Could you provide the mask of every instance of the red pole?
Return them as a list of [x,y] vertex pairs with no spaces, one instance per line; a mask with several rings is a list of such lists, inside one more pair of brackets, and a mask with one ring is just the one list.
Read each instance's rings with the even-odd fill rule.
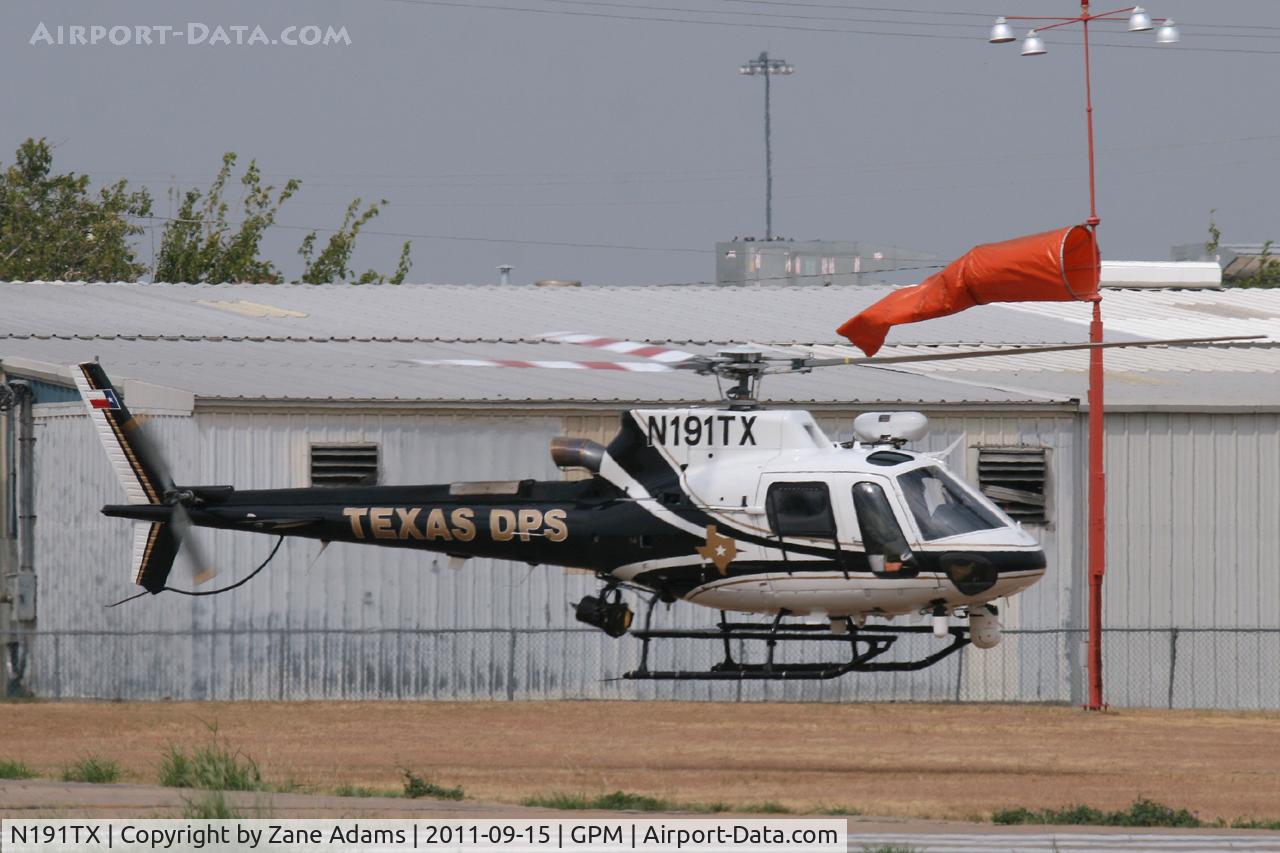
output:
[[[1089,472],[1088,495],[1088,576],[1089,596],[1088,619],[1088,660],[1089,694],[1086,710],[1100,710],[1104,709],[1102,670],[1102,587],[1105,570],[1105,539],[1106,529],[1105,496],[1104,365],[1102,348],[1090,350],[1088,404],[1088,456]],[[1081,0],[1085,70],[1085,82],[1090,204],[1090,216],[1086,223],[1096,232],[1099,221],[1096,205],[1095,172],[1089,41],[1089,21],[1088,0]],[[1104,340],[1101,308],[1100,263],[1095,269],[1095,282],[1099,294],[1093,302],[1089,341],[1100,344]]]
[[[1090,710],[1104,709],[1102,670],[1102,588],[1105,569],[1105,545],[1106,519],[1105,515],[1104,378],[1102,349],[1092,349],[1090,356],[1089,386],[1088,442],[1089,470],[1088,503],[1089,646],[1088,651],[1089,696],[1086,708]],[[1090,330],[1090,342],[1103,342],[1103,328],[1100,300],[1093,302],[1093,314]]]

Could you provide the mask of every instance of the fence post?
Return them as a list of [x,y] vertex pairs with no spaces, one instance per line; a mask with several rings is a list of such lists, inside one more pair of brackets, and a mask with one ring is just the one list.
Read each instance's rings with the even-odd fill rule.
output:
[[[735,698],[735,702],[740,703],[743,701],[743,682],[741,678],[736,681]],[[745,660],[745,640],[738,639],[737,659],[740,663]]]
[[1178,628],[1174,627],[1170,629],[1169,670],[1168,697],[1168,707],[1172,710],[1174,699],[1174,691],[1177,651],[1177,643],[1179,632]]
[[507,689],[507,701],[513,701],[515,697],[515,674],[517,639],[517,631],[513,628],[509,632],[508,666]]

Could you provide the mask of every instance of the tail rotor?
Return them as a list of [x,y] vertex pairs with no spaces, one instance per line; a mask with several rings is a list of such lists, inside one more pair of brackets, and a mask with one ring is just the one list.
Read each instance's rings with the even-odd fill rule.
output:
[[155,594],[165,588],[175,557],[181,551],[193,584],[200,585],[217,574],[192,531],[194,525],[188,508],[199,500],[192,491],[175,487],[169,467],[137,417],[132,415],[100,365],[94,361],[73,366],[71,370],[92,421],[130,504],[169,507],[168,518],[152,521],[139,521],[135,530],[133,563],[135,582]]

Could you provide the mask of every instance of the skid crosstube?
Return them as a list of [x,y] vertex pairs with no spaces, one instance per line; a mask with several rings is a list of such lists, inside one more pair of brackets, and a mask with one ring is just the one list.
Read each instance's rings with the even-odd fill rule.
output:
[[[939,662],[970,643],[967,628],[951,627],[952,643],[927,657],[912,661],[878,662],[873,660],[889,650],[901,635],[932,634],[932,627],[919,626],[852,628],[847,633],[833,633],[825,626],[804,624],[781,626],[782,613],[771,623],[721,622],[716,628],[695,630],[637,630],[629,633],[643,643],[640,667],[622,677],[634,680],[826,680],[852,672],[891,672],[920,670]],[[650,670],[647,665],[651,640],[682,639],[721,641],[724,645],[725,659],[706,671],[670,670]],[[847,644],[850,652],[849,660],[824,663],[785,663],[772,661],[778,642],[823,641]],[[746,663],[733,660],[730,645],[731,640],[757,640],[766,642],[768,659],[763,663]]]

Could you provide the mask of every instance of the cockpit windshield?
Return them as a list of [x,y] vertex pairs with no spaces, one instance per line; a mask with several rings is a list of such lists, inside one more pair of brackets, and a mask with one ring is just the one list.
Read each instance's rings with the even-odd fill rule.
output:
[[931,466],[913,470],[898,476],[898,480],[909,507],[924,538],[930,540],[1007,526],[1006,522],[992,509],[986,506],[962,487],[944,469]]

